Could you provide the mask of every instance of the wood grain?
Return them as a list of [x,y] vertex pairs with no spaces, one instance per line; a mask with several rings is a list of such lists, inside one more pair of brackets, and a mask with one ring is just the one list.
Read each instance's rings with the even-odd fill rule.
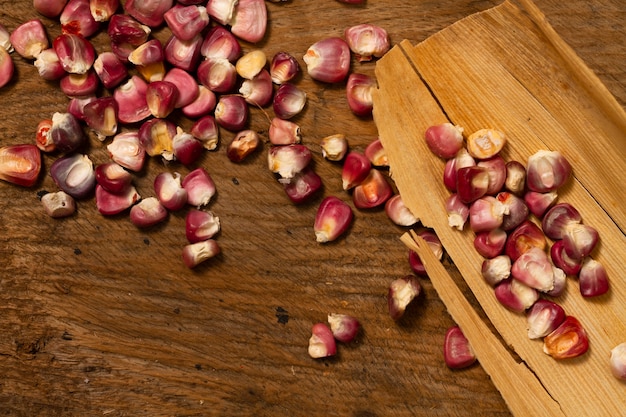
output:
[[[345,133],[353,148],[362,150],[378,133],[372,120],[353,117],[347,109],[343,86],[317,83],[304,74],[297,82],[308,93],[308,106],[298,118],[306,144],[314,151],[315,170],[324,178],[324,192],[311,205],[292,206],[266,167],[264,151],[240,166],[228,162],[223,145],[200,160],[216,182],[218,193],[210,208],[222,219],[223,230],[217,238],[223,254],[194,271],[186,270],[179,258],[184,239],[184,212],[173,214],[165,225],[148,231],[137,231],[124,216],[104,218],[96,212],[93,200],[80,201],[78,215],[58,222],[44,216],[36,192],[55,188],[47,174],[32,190],[0,183],[0,384],[0,412],[7,416],[248,415],[408,416],[413,415],[510,415],[504,402],[480,366],[453,372],[444,367],[440,353],[445,329],[454,323],[428,280],[421,280],[425,290],[400,324],[391,322],[386,312],[387,283],[409,272],[404,245],[398,239],[405,230],[391,224],[382,211],[355,212],[355,222],[346,238],[328,246],[315,243],[311,222],[323,194],[351,198],[341,190],[340,166],[323,161],[318,145],[320,138],[333,133]],[[364,7],[343,5],[333,0],[308,1],[294,0],[282,4],[268,3],[271,30],[259,45],[244,44],[245,51],[259,46],[270,56],[283,49],[299,58],[313,42],[329,35],[340,36],[348,25],[370,21],[387,29],[394,44],[404,39],[418,42],[470,14],[495,6],[498,1],[422,1],[370,2]],[[620,0],[573,1],[565,5],[555,0],[536,2],[559,33],[610,89],[621,105],[626,104],[625,11]],[[41,81],[31,63],[15,57],[17,80],[0,90],[0,144],[31,142],[37,122],[64,108],[67,100],[54,84]],[[354,345],[340,346],[338,357],[315,362],[305,351],[312,323],[325,320],[328,312],[347,312],[360,318],[364,331]],[[11,30],[23,21],[36,17],[29,1],[0,1],[0,22]],[[169,168],[152,159],[136,181],[141,195],[149,195],[155,174]],[[251,126],[265,135],[268,121],[261,111],[252,111]],[[103,145],[92,139],[92,156],[97,163],[108,159]],[[374,74],[374,65],[353,62],[353,71]],[[57,23],[43,19],[52,38],[60,31]],[[94,38],[99,51],[106,49],[106,35]],[[227,143],[233,134],[222,131],[222,144]],[[55,157],[43,158],[47,168]],[[165,38],[165,28],[155,34]]]

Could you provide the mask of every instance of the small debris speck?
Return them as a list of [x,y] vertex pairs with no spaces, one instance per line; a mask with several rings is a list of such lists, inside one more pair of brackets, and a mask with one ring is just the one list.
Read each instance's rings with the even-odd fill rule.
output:
[[74,250],[74,254],[77,255],[81,255],[82,253],[82,252],[79,248],[75,248]]
[[238,185],[240,184],[238,179],[235,176],[234,178],[233,176],[232,181],[234,185]]
[[276,308],[276,316],[278,320],[278,323],[283,324],[287,324],[289,320],[289,315],[287,311],[283,308],[279,306],[279,307]]
[[143,241],[144,244],[146,245],[150,245],[150,240],[148,238],[144,238]]
[[195,364],[195,369],[200,370],[202,370],[202,365],[200,364]]

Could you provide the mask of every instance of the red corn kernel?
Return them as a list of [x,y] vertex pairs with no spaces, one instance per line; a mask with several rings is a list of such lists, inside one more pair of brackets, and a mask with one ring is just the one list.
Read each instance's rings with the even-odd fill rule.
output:
[[95,174],[92,162],[87,155],[83,155],[76,153],[69,156],[62,157],[54,161],[50,167],[50,175],[59,188],[76,199],[82,199],[88,197],[92,192],[96,183]]
[[401,226],[412,226],[416,224],[419,220],[416,216],[415,217],[404,203],[400,194],[396,194],[387,200],[385,204],[385,211],[387,215],[392,221],[395,224]]
[[588,350],[589,343],[587,334],[579,321],[574,316],[567,316],[563,322],[552,332],[544,338],[543,351],[555,359],[566,359],[580,356]]
[[221,96],[219,99],[214,112],[215,119],[218,125],[228,130],[235,131],[240,131],[244,129],[248,121],[248,106],[243,97],[235,95],[231,95],[227,96]]
[[322,243],[333,241],[345,233],[351,224],[353,219],[353,212],[349,205],[337,197],[333,196],[327,196],[321,203],[317,211],[314,224],[314,229],[317,242]]
[[582,217],[575,207],[568,203],[559,203],[548,210],[544,215],[542,222],[542,229],[546,236],[554,240],[562,239],[564,235],[566,228],[572,225],[582,223]]
[[147,84],[146,95],[146,101],[151,114],[155,117],[160,118],[165,118],[170,115],[173,111],[179,95],[178,88],[173,83],[166,81],[155,81]]
[[524,200],[532,214],[541,219],[549,208],[551,208],[555,203],[558,197],[558,195],[556,191],[546,193],[542,193],[531,191],[529,191],[524,194]]
[[39,13],[46,17],[50,18],[54,18],[59,17],[64,8],[69,0],[34,0],[33,3],[34,9]]
[[591,253],[597,244],[599,237],[597,230],[590,226],[581,224],[571,224],[565,228],[562,239],[563,241],[563,248],[568,257],[572,259],[583,259]]
[[612,374],[618,379],[622,380],[626,380],[626,343],[621,343],[615,347],[611,350],[610,359],[610,365]]
[[163,206],[172,211],[176,211],[182,209],[187,204],[188,198],[187,190],[184,189],[181,182],[181,177],[179,173],[162,172],[156,176],[154,183],[154,187],[157,197]]
[[117,116],[118,108],[117,103],[113,97],[108,96],[98,98],[86,104],[83,109],[84,115],[84,119],[87,124],[96,134],[99,140],[103,141],[108,137],[115,135],[118,129],[118,121]]
[[292,145],[274,146],[269,149],[268,154],[268,166],[270,171],[280,176],[280,182],[287,183],[299,172],[308,166],[312,158],[311,152],[305,145],[297,144]]
[[461,148],[454,158],[447,160],[445,164],[443,176],[443,182],[447,189],[452,192],[457,192],[457,173],[459,169],[476,165],[476,162],[473,157],[469,154],[465,148]]
[[315,80],[323,82],[332,83],[340,82],[344,80],[348,74],[351,60],[349,46],[343,39],[336,37],[330,37],[317,42],[310,46],[303,57],[309,76]]
[[113,89],[123,82],[128,76],[128,72],[123,62],[113,53],[113,52],[107,51],[98,55],[94,62],[93,67],[104,87],[108,89]]
[[300,67],[297,59],[287,52],[276,52],[270,63],[270,73],[272,82],[279,85],[285,82],[291,81],[300,71]]
[[382,57],[390,48],[389,38],[386,30],[378,26],[370,24],[361,24],[347,28],[344,32],[344,36],[351,50],[356,56],[359,62],[371,61],[373,57],[378,58]]
[[494,197],[490,196],[484,196],[473,202],[470,207],[469,212],[470,229],[476,233],[493,230],[500,227],[503,222],[503,217],[507,212],[508,208]]
[[554,243],[550,249],[551,260],[555,266],[563,270],[566,274],[571,275],[577,275],[581,269],[582,263],[582,259],[573,259],[568,256],[564,250],[564,244],[563,240],[559,240]]
[[194,137],[202,142],[205,149],[210,150],[216,150],[219,140],[219,130],[215,118],[211,115],[207,115],[195,121],[191,128],[190,132]]
[[238,0],[235,6],[233,18],[230,23],[231,27],[231,32],[237,37],[245,41],[252,43],[256,43],[260,41],[264,38],[268,21],[266,5],[264,0]]
[[537,247],[544,251],[547,245],[546,239],[542,231],[536,224],[529,220],[527,220],[521,224],[509,234],[505,248],[505,253],[514,261],[523,253],[533,247]]
[[45,211],[50,217],[57,218],[67,217],[76,212],[76,204],[74,199],[68,194],[63,191],[57,191],[59,192],[48,193],[42,196],[41,201]]
[[172,122],[165,119],[149,119],[143,123],[139,129],[138,134],[139,140],[141,145],[149,156],[160,156],[169,161],[174,159],[173,152],[173,139],[177,132],[177,126]]
[[609,288],[609,284],[607,271],[601,263],[591,258],[586,258],[583,262],[578,276],[579,284],[579,288],[582,296],[588,298],[602,295],[608,292]]
[[238,0],[213,0],[207,3],[207,11],[210,17],[222,25],[228,25],[230,24],[234,14],[236,3],[237,5]]
[[239,92],[249,104],[259,107],[264,107],[270,104],[272,101],[274,93],[272,81],[269,72],[264,69],[251,79],[243,81],[239,90]]
[[301,139],[300,127],[296,123],[276,117],[273,117],[271,121],[268,133],[270,143],[274,145],[287,145],[300,143]]
[[553,273],[554,286],[552,290],[546,292],[546,294],[552,297],[558,297],[563,294],[566,289],[567,283],[567,276],[564,271],[557,267],[553,265],[552,267]]
[[162,43],[158,39],[154,38],[148,40],[145,42],[138,45],[128,56],[128,61],[136,66],[146,66],[164,61],[165,57]]
[[539,299],[539,295],[538,291],[513,278],[509,278],[502,281],[495,286],[494,291],[496,298],[502,305],[510,310],[518,313],[522,313],[529,308]]
[[369,175],[371,168],[371,163],[365,155],[356,151],[351,151],[347,155],[342,168],[342,186],[344,190],[350,190],[363,182]]
[[42,23],[39,19],[33,19],[18,26],[10,35],[10,42],[16,52],[23,58],[31,60],[36,58],[43,51],[49,48],[50,45],[46,31]]
[[[422,230],[416,233],[423,239],[424,239],[435,256],[439,260],[441,260],[443,256],[443,246],[437,235],[432,230]],[[428,276],[424,265],[416,252],[409,250],[408,260],[411,270],[416,274],[420,276]]]
[[176,5],[165,12],[163,16],[167,25],[175,36],[182,40],[190,40],[201,33],[204,28],[208,26],[209,22],[209,16],[205,7],[196,5],[186,6]]
[[73,115],[77,119],[81,121],[85,121],[84,112],[84,106],[90,102],[95,100],[98,97],[93,96],[82,98],[74,98],[70,99],[67,108],[67,112]]
[[[41,78],[45,80],[52,81],[60,79],[68,73],[63,68],[56,53],[52,47],[44,50],[39,54],[34,62],[35,67],[36,67]],[[0,58],[0,67],[2,66]]]
[[205,116],[214,111],[216,105],[217,99],[215,94],[203,85],[198,85],[198,95],[194,101],[187,105],[181,108],[182,113],[189,118],[199,118]]
[[114,14],[110,19],[107,28],[107,32],[113,44],[122,45],[131,45],[131,50],[145,43],[148,39],[151,29],[137,21],[136,19],[126,14]]
[[115,162],[110,162],[98,165],[95,167],[95,178],[97,183],[103,188],[111,193],[116,194],[121,193],[129,187],[132,181],[132,175],[120,165]]
[[222,58],[214,58],[210,59],[206,59],[200,63],[197,69],[197,75],[199,82],[210,90],[216,93],[227,93],[233,91],[236,85],[237,79],[237,74],[235,66],[227,60]]
[[95,95],[96,92],[99,86],[99,80],[94,70],[92,69],[82,74],[67,74],[60,79],[59,85],[62,92],[70,98],[82,98]]
[[220,222],[219,217],[215,216],[213,212],[195,209],[191,209],[187,214],[185,219],[186,229],[186,236],[189,243],[195,243],[208,240],[214,237],[220,230]]
[[493,258],[501,254],[502,254],[508,235],[502,228],[498,228],[491,230],[477,233],[474,240],[474,247],[480,255],[486,258]]
[[345,135],[341,134],[333,134],[325,137],[321,139],[320,144],[322,151],[322,156],[326,159],[330,161],[340,161],[344,158],[347,153],[348,149],[348,143]]
[[548,192],[556,190],[566,182],[571,173],[571,165],[559,151],[550,151],[540,150],[528,158],[526,183],[529,190],[539,192]]
[[475,158],[481,160],[490,158],[496,156],[503,148],[506,142],[506,137],[504,133],[500,131],[492,129],[482,129],[475,132],[468,136],[467,141],[467,149],[470,155]]
[[185,71],[179,68],[172,68],[164,75],[163,81],[170,82],[177,86],[179,93],[175,106],[177,108],[182,108],[194,102],[199,94],[199,89],[198,84],[192,75]]
[[308,352],[311,357],[315,359],[332,356],[336,354],[336,343],[332,332],[326,324],[322,323],[315,323],[312,328],[312,335],[309,340],[308,348]]
[[176,159],[186,166],[193,164],[201,156],[204,149],[203,144],[189,133],[183,131],[182,129],[178,128],[177,134],[173,137],[172,143],[174,155]]
[[364,151],[365,156],[369,159],[373,166],[380,167],[388,167],[389,165],[387,156],[386,152],[383,147],[380,139],[376,138],[369,143],[366,147]]
[[566,315],[564,309],[559,305],[549,300],[544,299],[540,299],[527,311],[528,337],[531,339],[538,339],[546,336],[556,329],[565,319]]
[[202,37],[198,35],[189,40],[182,40],[173,35],[172,35],[165,44],[164,51],[165,60],[173,66],[186,71],[194,71],[197,69],[200,58],[200,50],[202,42]]
[[505,189],[521,197],[525,190],[526,186],[526,169],[524,165],[517,161],[510,161],[506,163],[506,177],[504,185]]
[[477,359],[468,341],[459,326],[452,326],[446,331],[443,350],[445,363],[449,368],[456,369],[460,369],[468,367],[475,363]]
[[488,195],[494,195],[501,191],[506,179],[506,164],[503,158],[498,155],[496,155],[488,159],[480,160],[477,164],[477,166],[486,168],[489,175],[489,181],[486,193]]
[[284,190],[290,200],[295,204],[301,204],[311,199],[322,187],[322,178],[309,166],[308,166],[294,176],[289,183],[283,183]]
[[120,5],[120,0],[89,0],[90,11],[95,21],[100,22],[108,22],[112,16],[116,13]]
[[[221,58],[226,59],[232,63],[236,62],[241,55],[242,52],[239,43],[233,34],[222,26],[216,25],[209,30],[205,36],[201,45],[200,54],[207,59],[217,59]],[[212,1],[207,6],[208,9],[217,1]]]
[[390,284],[387,297],[389,314],[394,321],[398,321],[405,313],[407,306],[421,293],[421,286],[417,277],[408,274],[407,276],[393,280]]
[[124,6],[125,11],[140,22],[150,27],[155,27],[159,26],[163,23],[165,12],[173,7],[173,0],[127,0]]
[[467,204],[471,203],[486,195],[489,185],[489,174],[487,168],[476,166],[459,167],[456,171],[456,185],[454,188],[462,201]]
[[168,218],[168,211],[159,201],[156,197],[150,197],[141,200],[130,208],[130,221],[136,226],[140,228],[147,228],[162,222]]
[[353,204],[359,209],[367,209],[377,207],[383,205],[393,194],[393,189],[382,173],[376,169],[371,169],[369,175],[359,184],[353,189]]
[[357,319],[351,315],[335,313],[330,313],[328,316],[328,322],[335,339],[343,343],[349,343],[353,341],[359,333],[360,325]]
[[90,0],[70,0],[65,7],[59,17],[61,25],[62,33],[66,33],[78,35],[87,38],[95,34],[100,28],[100,23],[96,21],[91,13],[90,4]]
[[230,161],[238,163],[244,160],[249,155],[257,149],[258,149],[261,144],[260,136],[255,130],[245,130],[244,131],[238,132],[229,144],[227,148],[227,156]]
[[8,84],[12,79],[14,74],[15,68],[13,61],[6,49],[0,47],[0,88],[1,88]]
[[487,283],[492,286],[495,286],[510,277],[511,265],[511,259],[506,255],[500,255],[493,258],[487,259],[484,260],[481,266],[481,274]]
[[187,245],[183,248],[182,255],[183,261],[186,266],[191,269],[208,260],[218,255],[222,251],[216,241],[212,239],[207,240]]
[[448,223],[450,227],[454,227],[459,230],[463,230],[464,226],[467,221],[469,217],[469,206],[462,201],[460,197],[457,193],[452,193],[446,200],[445,206],[448,217]]
[[128,131],[116,135],[113,139],[107,146],[107,150],[112,160],[123,167],[136,172],[140,171],[143,167],[146,153],[139,140],[138,133],[137,131]]
[[375,78],[365,74],[355,73],[351,73],[348,77],[346,88],[346,95],[349,108],[356,115],[362,117],[372,116],[373,103],[372,92],[377,86]]
[[459,126],[456,126],[451,123],[444,123],[428,127],[425,133],[425,139],[430,151],[441,158],[447,159],[454,158],[462,148],[464,143],[463,132],[463,128]]
[[287,82],[280,85],[275,94],[273,100],[273,109],[276,116],[282,119],[289,119],[301,112],[306,103],[306,93],[295,85]]
[[83,74],[91,68],[95,60],[95,50],[91,43],[81,36],[72,34],[60,34],[53,42],[53,47],[65,71],[69,73]]
[[197,207],[199,207],[207,205],[216,192],[216,187],[210,175],[204,168],[200,167],[195,169],[189,173],[183,178],[182,183],[183,188],[187,191],[188,199],[188,204]]
[[142,79],[135,75],[130,78],[127,82],[117,87],[113,93],[113,96],[118,106],[118,120],[122,123],[129,124],[142,121],[150,116],[150,110],[146,99],[147,83]]
[[496,195],[497,200],[503,204],[506,208],[506,212],[503,217],[503,221],[501,227],[503,230],[508,231],[515,228],[528,218],[529,210],[523,199],[510,192],[503,191]]
[[53,114],[52,120],[52,124],[48,133],[50,138],[54,144],[54,149],[59,152],[68,153],[72,152],[78,149],[86,143],[87,139],[83,129],[78,120],[71,113],[65,113],[57,112]]
[[267,58],[264,52],[258,48],[247,53],[239,58],[236,62],[235,68],[238,75],[244,79],[248,80],[251,79],[259,73],[267,64]]
[[55,145],[52,139],[49,134],[49,132],[52,126],[52,119],[44,119],[38,123],[36,134],[36,145],[41,151],[46,152],[53,152],[55,149]]
[[40,174],[42,161],[40,151],[37,146],[29,144],[21,145],[8,145],[0,147],[0,179],[20,186],[29,187],[35,184]]
[[546,253],[541,248],[533,247],[521,254],[514,262],[511,269],[511,274],[514,278],[530,287],[543,292],[551,291],[554,287],[554,274],[552,265]]

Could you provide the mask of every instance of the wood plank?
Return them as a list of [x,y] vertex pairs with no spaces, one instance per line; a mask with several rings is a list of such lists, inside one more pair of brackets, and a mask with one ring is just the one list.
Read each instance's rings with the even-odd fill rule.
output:
[[[184,211],[172,216],[164,226],[138,232],[124,215],[105,219],[96,212],[92,198],[81,202],[76,217],[55,222],[43,215],[36,192],[56,189],[47,173],[32,190],[0,183],[0,398],[0,414],[8,416],[242,415],[431,416],[512,415],[481,365],[453,372],[443,365],[441,351],[445,329],[454,323],[429,280],[422,280],[423,293],[400,323],[393,323],[387,315],[385,298],[388,282],[409,272],[406,262],[407,249],[397,238],[407,230],[391,224],[382,210],[355,211],[355,222],[346,238],[331,245],[316,245],[311,227],[317,204],[326,194],[351,199],[341,188],[340,165],[324,162],[317,144],[326,135],[345,132],[353,149],[361,150],[379,134],[371,118],[355,118],[347,108],[344,86],[317,83],[304,72],[295,82],[308,93],[308,106],[295,120],[301,125],[305,144],[313,149],[315,169],[324,179],[324,190],[311,205],[291,206],[273,175],[266,170],[265,148],[245,164],[235,165],[226,160],[225,146],[234,134],[222,129],[222,144],[198,163],[208,169],[217,185],[217,197],[210,207],[222,219],[221,256],[193,272],[180,263],[180,249],[184,241]],[[243,43],[245,52],[260,47],[269,57],[281,50],[293,53],[304,69],[302,57],[308,46],[326,36],[341,36],[348,25],[369,22],[386,28],[394,45],[407,38],[415,44],[469,15],[499,4],[500,0],[430,0],[368,1],[365,6],[346,5],[334,0],[310,1],[294,0],[280,3],[266,2],[271,23],[266,37],[256,45]],[[623,24],[626,17],[621,0],[573,0],[565,6],[558,0],[538,0],[538,4],[565,39],[602,79],[623,106],[626,102],[626,69]],[[31,62],[14,56],[17,81],[0,90],[0,145],[30,141],[38,122],[65,108],[67,100],[54,83],[41,82]],[[313,361],[305,351],[312,323],[324,321],[329,311],[352,313],[362,321],[363,332],[355,345],[341,346],[336,359]],[[0,22],[11,30],[24,21],[37,17],[29,0],[0,0]],[[150,195],[155,174],[178,167],[151,160],[135,180],[141,194]],[[251,127],[267,139],[267,110],[252,110]],[[104,146],[91,136],[91,152],[96,162],[109,161]],[[373,75],[375,64],[352,61],[352,70]],[[60,32],[57,21],[42,19],[52,39]],[[108,36],[101,34],[92,39],[100,52],[107,48]],[[166,41],[169,30],[160,27],[153,36]],[[43,157],[47,169],[57,155]],[[190,120],[177,118],[183,127],[190,127]]]

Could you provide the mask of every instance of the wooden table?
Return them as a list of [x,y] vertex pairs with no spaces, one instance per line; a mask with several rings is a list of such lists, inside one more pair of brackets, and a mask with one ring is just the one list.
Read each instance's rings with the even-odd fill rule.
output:
[[[323,195],[336,195],[350,202],[350,195],[341,189],[340,166],[322,159],[319,139],[334,133],[345,133],[353,149],[361,150],[378,135],[373,120],[354,117],[347,108],[343,85],[316,84],[305,74],[296,82],[308,93],[308,106],[295,120],[302,127],[303,141],[314,152],[314,167],[324,180],[324,192],[309,204],[293,206],[267,168],[264,149],[244,164],[233,164],[225,157],[225,145],[233,135],[222,130],[222,147],[205,154],[200,162],[214,178],[218,192],[210,207],[222,220],[222,231],[217,238],[223,254],[192,271],[184,267],[179,255],[185,242],[184,211],[172,214],[166,224],[149,230],[138,231],[124,215],[106,218],[97,213],[93,199],[81,201],[76,215],[60,221],[45,216],[37,192],[56,189],[47,173],[35,187],[27,189],[0,182],[0,413],[11,416],[100,416],[249,415],[310,416],[509,415],[506,405],[480,366],[453,372],[444,365],[441,352],[445,328],[454,324],[427,278],[421,280],[424,291],[397,324],[387,314],[386,293],[390,281],[409,273],[407,250],[398,238],[406,230],[391,223],[382,210],[357,211],[348,236],[332,244],[316,244],[311,224]],[[264,41],[257,45],[269,56],[284,49],[301,59],[308,46],[326,36],[341,36],[346,27],[366,21],[387,28],[393,44],[406,38],[416,43],[466,15],[497,5],[499,1],[369,1],[365,7],[344,5],[332,0],[309,1],[295,0],[284,3],[267,3],[271,26]],[[554,0],[537,0],[552,25],[598,75],[622,105],[626,104],[626,8],[621,0],[573,0],[567,4]],[[32,64],[14,55],[17,81],[0,90],[0,144],[31,143],[38,121],[64,109],[67,100],[54,83],[42,82]],[[335,358],[313,361],[306,352],[312,324],[325,320],[329,312],[349,313],[360,319],[364,329],[355,344],[341,345]],[[28,1],[0,1],[0,22],[11,30],[24,21],[38,16]],[[141,195],[150,196],[155,175],[167,169],[187,173],[187,168],[152,159],[134,181]],[[268,122],[262,111],[252,110],[251,126],[266,137]],[[108,160],[104,144],[91,140],[91,154],[96,164]],[[375,64],[353,62],[352,71],[373,74]],[[59,24],[43,18],[51,37],[59,33]],[[106,35],[94,39],[99,51],[106,50]],[[46,169],[56,157],[44,157]],[[181,126],[189,127],[190,121],[180,119]],[[243,43],[245,52],[256,46]]]

